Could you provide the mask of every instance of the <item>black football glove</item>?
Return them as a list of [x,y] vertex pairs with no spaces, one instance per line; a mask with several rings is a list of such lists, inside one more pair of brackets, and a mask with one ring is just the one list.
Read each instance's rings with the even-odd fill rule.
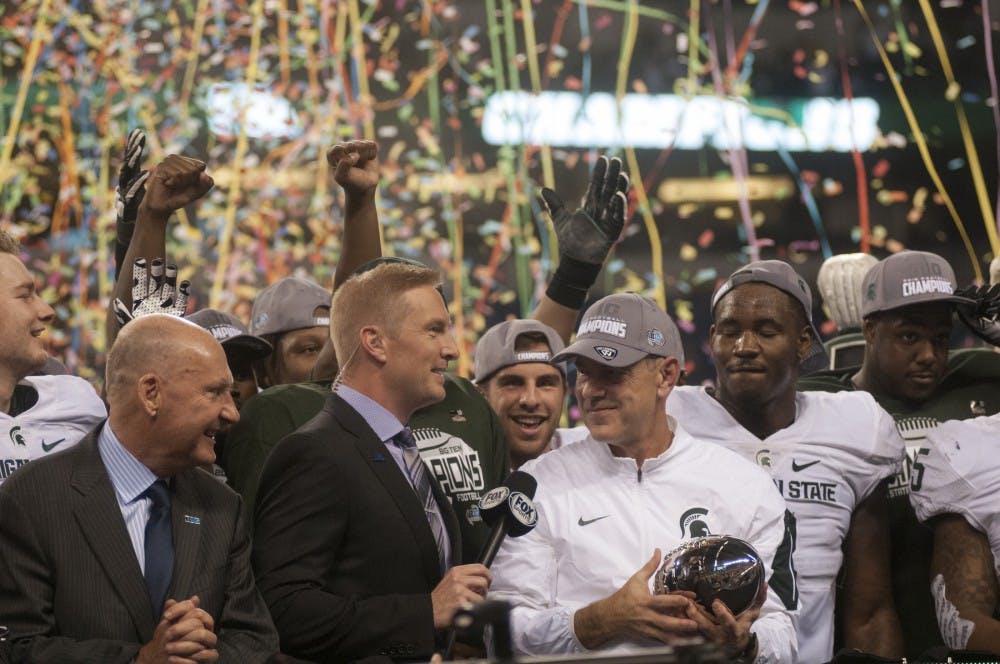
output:
[[559,264],[551,280],[546,294],[555,301],[570,308],[580,309],[588,291],[595,281],[608,254],[624,228],[629,184],[629,177],[623,172],[621,159],[601,156],[596,163],[582,206],[572,213],[566,210],[565,205],[552,189],[542,188],[540,198],[553,223],[559,244]]
[[985,285],[980,287],[972,286],[956,290],[955,295],[973,300],[976,304],[956,304],[956,310],[960,318],[973,333],[995,346],[1000,346],[1000,284],[992,286]]

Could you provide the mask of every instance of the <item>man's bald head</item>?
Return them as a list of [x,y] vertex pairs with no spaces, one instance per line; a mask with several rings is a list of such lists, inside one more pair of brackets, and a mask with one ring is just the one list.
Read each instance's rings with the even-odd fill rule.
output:
[[159,477],[169,477],[190,468],[214,463],[216,435],[238,421],[239,417],[230,392],[233,380],[222,347],[209,332],[192,323],[173,316],[159,314],[140,317],[123,328],[108,356],[106,377],[111,428],[124,446]]
[[121,330],[108,355],[106,366],[106,386],[109,402],[130,397],[140,376],[152,373],[167,376],[181,372],[214,354],[225,356],[221,346],[210,333],[195,324],[178,317],[164,314],[152,314],[135,319]]

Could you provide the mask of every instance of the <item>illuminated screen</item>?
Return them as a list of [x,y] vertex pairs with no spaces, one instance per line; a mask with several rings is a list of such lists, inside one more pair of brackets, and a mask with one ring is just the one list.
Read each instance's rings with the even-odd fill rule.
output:
[[[705,352],[711,294],[722,278],[752,257],[790,259],[812,285],[825,255],[864,249],[880,257],[903,248],[936,251],[950,259],[962,284],[971,282],[996,252],[997,146],[994,68],[999,3],[939,0],[926,16],[915,2],[840,2],[741,0],[679,2],[483,0],[479,1],[191,0],[172,2],[34,0],[4,3],[0,23],[0,199],[3,226],[18,236],[58,316],[52,350],[80,375],[96,379],[103,363],[103,319],[112,284],[113,194],[126,134],[137,126],[148,132],[147,167],[175,152],[205,160],[217,186],[170,224],[168,256],[194,284],[194,306],[215,305],[246,319],[256,289],[288,274],[309,275],[328,287],[339,255],[343,201],[325,166],[324,151],[336,141],[365,136],[379,141],[383,169],[379,200],[385,250],[440,266],[464,350],[458,369],[467,373],[473,344],[487,325],[530,311],[553,266],[555,243],[536,197],[541,186],[551,186],[568,202],[580,200],[597,154],[622,156],[632,177],[631,223],[591,295],[636,289],[661,301],[682,327],[692,383],[714,376]],[[818,303],[814,314],[824,334],[834,332]]]

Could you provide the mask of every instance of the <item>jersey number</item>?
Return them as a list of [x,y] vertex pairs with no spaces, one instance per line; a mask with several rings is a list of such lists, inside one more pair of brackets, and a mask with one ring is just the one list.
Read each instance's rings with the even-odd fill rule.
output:
[[929,448],[920,448],[914,457],[912,464],[910,488],[911,492],[916,492],[920,491],[922,484],[922,480],[924,472],[924,466],[920,461],[921,456],[929,455]]

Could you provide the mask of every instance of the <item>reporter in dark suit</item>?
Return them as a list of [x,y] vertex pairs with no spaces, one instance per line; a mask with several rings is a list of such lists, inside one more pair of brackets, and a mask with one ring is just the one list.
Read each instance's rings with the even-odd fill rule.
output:
[[322,662],[340,662],[381,655],[399,659],[429,658],[458,605],[484,597],[492,577],[483,565],[450,566],[461,554],[457,521],[448,501],[422,464],[405,425],[414,411],[444,398],[444,370],[458,352],[435,271],[414,265],[388,263],[350,278],[336,291],[331,312],[331,334],[342,369],[336,389],[318,415],[276,445],[262,470],[255,517],[253,563],[262,592],[278,628],[284,653]]
[[237,494],[197,467],[214,461],[214,436],[239,418],[229,392],[232,381],[221,346],[207,331],[173,316],[153,315],[131,321],[122,331],[109,354],[106,368],[110,418],[73,448],[27,465],[0,487],[0,623],[10,627],[14,662],[90,663],[165,662],[170,654],[182,661],[264,662],[278,649],[277,634],[254,583],[249,560],[250,546]]

